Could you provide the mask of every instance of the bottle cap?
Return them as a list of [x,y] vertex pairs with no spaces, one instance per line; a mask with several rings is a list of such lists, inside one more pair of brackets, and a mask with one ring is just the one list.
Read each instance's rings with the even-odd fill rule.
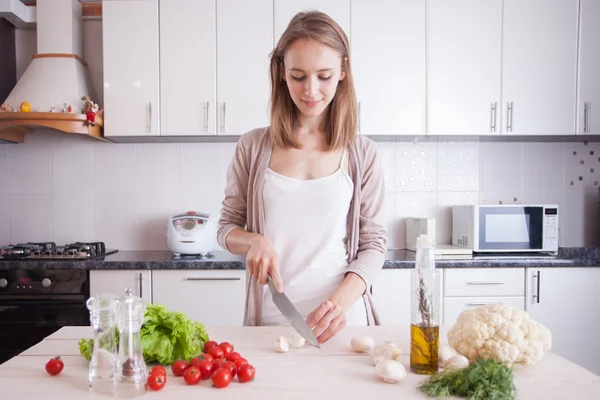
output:
[[428,235],[424,234],[421,234],[417,239],[417,247],[420,248],[429,248],[433,247],[433,243],[431,239]]

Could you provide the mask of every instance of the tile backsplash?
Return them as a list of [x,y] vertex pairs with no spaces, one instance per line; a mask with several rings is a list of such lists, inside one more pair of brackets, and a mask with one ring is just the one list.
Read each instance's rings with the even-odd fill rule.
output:
[[[124,250],[166,249],[165,224],[172,214],[194,209],[218,215],[223,195],[225,174],[235,147],[235,143],[111,144],[50,131],[40,131],[28,135],[24,144],[0,144],[0,244],[50,240],[61,243],[83,240],[103,240],[109,247]],[[552,203],[560,206],[560,246],[596,246],[598,223],[598,182],[600,178],[600,143],[569,142],[571,143],[448,141],[434,138],[412,139],[399,138],[395,142],[377,142],[385,172],[390,248],[404,248],[404,222],[406,217],[436,217],[439,243],[448,243],[451,238],[451,206],[459,204],[522,203]]]

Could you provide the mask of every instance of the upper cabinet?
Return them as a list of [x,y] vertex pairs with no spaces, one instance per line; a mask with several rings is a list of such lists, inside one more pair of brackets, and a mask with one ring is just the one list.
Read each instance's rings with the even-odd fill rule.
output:
[[502,69],[503,133],[525,135],[572,135],[575,131],[575,110],[578,19],[578,0],[504,0]]
[[421,0],[353,0],[351,11],[351,47],[352,63],[359,109],[359,130],[361,134],[372,135],[421,135],[425,133],[425,2]]
[[218,0],[217,5],[217,90],[218,111],[217,130],[219,135],[239,135],[256,128],[269,125],[269,105],[270,91],[269,68],[269,56],[273,48],[273,0],[255,0],[251,1],[229,0]]
[[160,70],[161,106],[161,136],[207,135],[215,135],[217,111],[216,98],[216,9],[215,0],[167,0],[160,3]]
[[159,47],[158,0],[103,1],[103,55],[105,136],[159,136],[160,114],[159,89]]
[[439,135],[449,134],[460,135],[477,135],[489,133],[500,133],[501,76],[502,34],[502,0],[481,1],[477,0],[430,0],[426,2],[427,12],[427,129],[430,134]]
[[577,114],[577,134],[600,134],[600,22],[600,0],[581,0],[580,13],[579,62]]
[[[562,135],[574,134],[575,126],[575,105],[577,46],[578,0],[492,0],[484,2],[469,0],[429,0],[427,4],[428,134],[477,134]],[[465,14],[464,9],[473,11]]]

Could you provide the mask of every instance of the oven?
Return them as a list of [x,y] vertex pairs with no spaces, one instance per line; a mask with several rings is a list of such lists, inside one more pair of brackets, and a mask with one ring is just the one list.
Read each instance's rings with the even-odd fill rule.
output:
[[86,302],[89,297],[89,271],[76,269],[62,270],[21,270],[0,270],[0,364],[24,351],[64,326],[90,326],[89,313],[86,306]]

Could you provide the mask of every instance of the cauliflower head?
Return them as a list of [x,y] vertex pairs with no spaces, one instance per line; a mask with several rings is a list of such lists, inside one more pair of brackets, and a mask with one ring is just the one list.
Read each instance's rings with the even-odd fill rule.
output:
[[528,313],[505,304],[489,304],[475,309],[463,311],[456,322],[448,332],[447,336],[450,346],[458,352],[468,358],[471,362],[478,358],[487,359],[492,359],[503,362],[511,366],[516,363],[528,366],[536,364],[551,347],[551,333],[548,328],[530,318]]

